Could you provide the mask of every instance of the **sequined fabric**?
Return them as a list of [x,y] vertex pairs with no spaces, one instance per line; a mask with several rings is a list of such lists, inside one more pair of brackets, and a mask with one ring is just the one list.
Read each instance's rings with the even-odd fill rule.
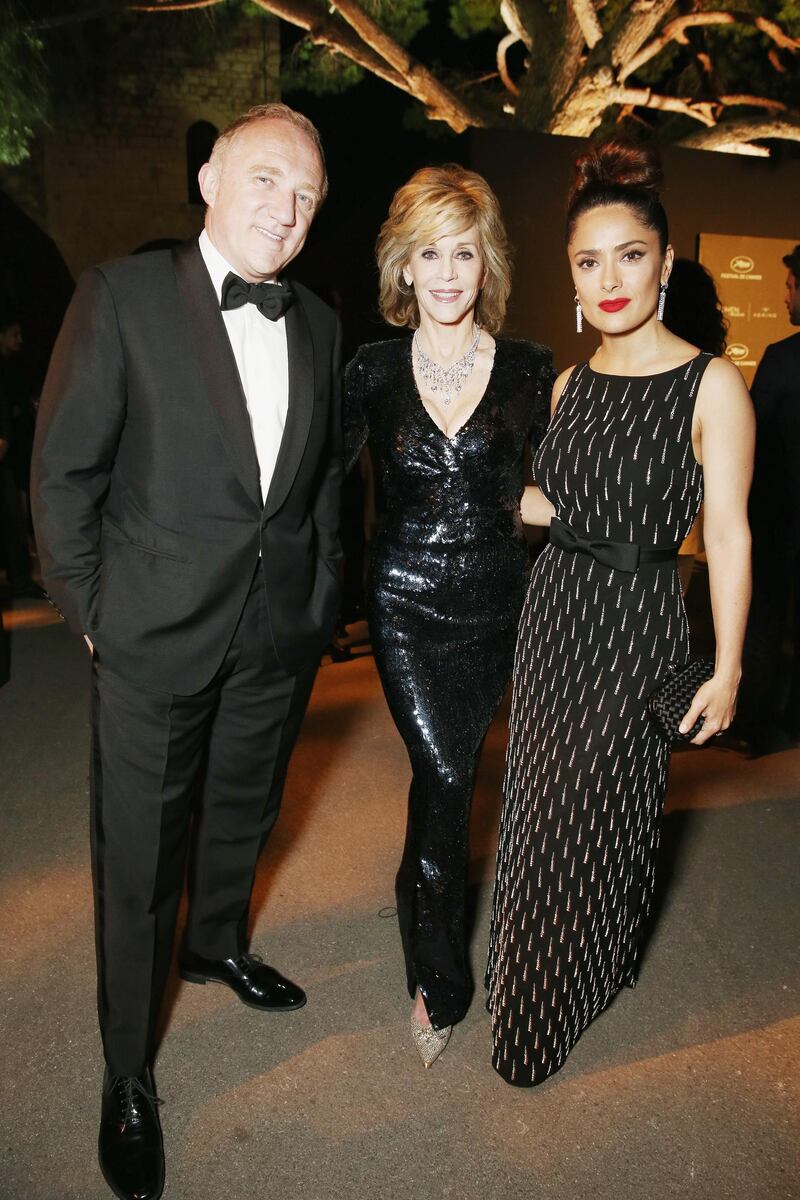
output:
[[[538,1084],[559,1068],[584,1030],[624,984],[635,983],[641,933],[650,906],[668,766],[668,747],[648,717],[645,702],[671,662],[688,658],[688,633],[675,564],[644,564],[631,574],[549,543],[536,561],[520,623],[487,981],[493,1030],[493,1065],[507,1082],[520,1086]],[[692,452],[691,429],[694,402],[709,355],[702,354],[680,368],[641,379],[599,375],[583,363],[573,371],[534,463],[537,481],[563,521],[582,537],[653,546],[680,544],[691,526],[702,499],[702,472]]]
[[524,593],[527,555],[519,514],[525,444],[536,424],[545,422],[553,378],[549,351],[532,343],[499,339],[489,383],[480,404],[463,428],[448,440],[422,406],[413,375],[410,338],[364,346],[346,369],[345,442],[351,464],[368,437],[380,471],[388,513],[374,548],[368,592],[372,645],[388,705],[408,752],[412,769],[405,848],[395,884],[409,995],[419,986],[434,1027],[449,1026],[464,1017],[472,992],[463,931],[469,809],[479,748],[510,676],[517,623]]

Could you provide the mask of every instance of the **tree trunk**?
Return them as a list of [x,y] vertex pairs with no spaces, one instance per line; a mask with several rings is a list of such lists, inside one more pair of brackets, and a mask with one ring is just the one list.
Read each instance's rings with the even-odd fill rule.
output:
[[605,52],[615,68],[622,66],[641,49],[645,42],[651,38],[666,17],[675,6],[675,0],[634,0],[625,13],[618,21],[603,40],[598,49]]
[[588,137],[592,135],[601,123],[609,108],[610,98],[609,94],[614,85],[613,73],[608,66],[594,68],[590,71],[584,71],[558,110],[554,112],[547,126],[547,133],[567,136]]

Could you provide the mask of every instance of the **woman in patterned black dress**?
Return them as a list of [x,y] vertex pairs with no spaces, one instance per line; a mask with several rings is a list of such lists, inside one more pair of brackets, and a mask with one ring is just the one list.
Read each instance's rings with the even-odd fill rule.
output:
[[749,398],[737,369],[669,333],[660,319],[673,256],[657,189],[660,175],[655,151],[611,142],[578,159],[576,184],[568,206],[567,241],[579,312],[602,336],[592,359],[567,370],[555,381],[552,422],[533,462],[537,488],[525,489],[523,520],[550,527],[549,543],[535,564],[520,624],[487,982],[493,1030],[493,1065],[508,1083],[536,1085],[559,1068],[583,1031],[624,984],[635,984],[640,933],[650,904],[669,753],[646,714],[646,700],[670,662],[688,660],[688,637],[674,556],[705,494],[705,534],[716,641],[716,673],[696,694],[682,725],[688,731],[702,715],[703,729],[691,740],[699,745],[729,725],[734,711],[749,590],[749,535],[745,510],[752,463],[753,423]]
[[[549,350],[531,343],[493,337],[503,321],[510,283],[505,234],[495,197],[481,177],[458,166],[422,169],[396,194],[378,242],[382,311],[388,322],[418,330],[415,336],[362,347],[346,369],[345,434],[348,458],[352,463],[368,436],[380,469],[388,512],[374,549],[368,596],[372,646],[390,710],[408,751],[412,769],[406,842],[395,886],[409,993],[415,1000],[411,1030],[426,1067],[445,1046],[452,1025],[463,1018],[472,994],[464,927],[469,815],[478,751],[511,675],[516,630],[524,594],[527,554],[519,512],[524,448],[535,424],[545,423],[553,378]],[[448,383],[448,363],[458,365]]]

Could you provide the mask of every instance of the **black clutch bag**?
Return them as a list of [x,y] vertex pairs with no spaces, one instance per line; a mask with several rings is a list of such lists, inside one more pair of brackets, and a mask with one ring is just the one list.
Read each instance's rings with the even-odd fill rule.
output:
[[660,734],[671,743],[691,740],[702,728],[705,719],[701,716],[690,731],[682,735],[678,730],[679,725],[689,708],[698,689],[714,675],[715,664],[713,659],[695,659],[684,665],[670,664],[666,676],[649,695],[647,702],[648,712]]

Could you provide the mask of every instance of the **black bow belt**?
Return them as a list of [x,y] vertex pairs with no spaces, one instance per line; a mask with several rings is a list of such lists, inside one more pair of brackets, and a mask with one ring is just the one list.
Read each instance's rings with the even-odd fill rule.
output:
[[674,562],[677,556],[678,547],[644,547],[636,543],[623,543],[600,539],[587,539],[578,535],[565,523],[554,517],[549,526],[549,542],[568,553],[580,553],[590,556],[606,567],[629,573],[635,573],[640,565]]

